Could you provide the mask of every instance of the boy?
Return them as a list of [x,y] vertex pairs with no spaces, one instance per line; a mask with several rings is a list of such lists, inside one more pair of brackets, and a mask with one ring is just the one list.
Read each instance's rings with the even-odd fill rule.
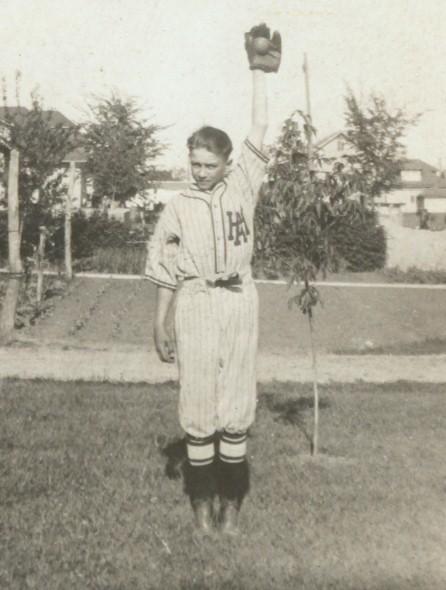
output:
[[[201,533],[209,533],[213,525],[213,498],[217,491],[220,497],[220,531],[232,535],[238,534],[238,511],[250,485],[246,449],[247,430],[254,420],[256,400],[255,364],[258,328],[258,299],[250,268],[253,249],[253,216],[258,192],[265,174],[267,159],[261,151],[267,124],[267,109],[265,73],[278,71],[281,57],[281,39],[277,32],[271,37],[267,25],[259,25],[245,35],[245,44],[253,80],[252,127],[242,147],[241,157],[234,169],[228,172],[232,144],[226,133],[212,127],[202,127],[187,140],[193,183],[187,191],[168,202],[149,243],[146,276],[158,286],[154,335],[157,352],[164,362],[178,361],[180,384],[179,417],[186,436],[188,462],[185,483],[194,510],[196,527]],[[175,348],[166,329],[166,317],[175,297]]]

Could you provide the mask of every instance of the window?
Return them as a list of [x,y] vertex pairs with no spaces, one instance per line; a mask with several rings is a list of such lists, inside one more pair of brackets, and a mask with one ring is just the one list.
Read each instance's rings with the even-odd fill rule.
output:
[[420,195],[419,194],[416,198],[417,206],[417,211],[420,211],[424,209],[425,205],[425,203],[424,196]]
[[402,170],[401,173],[401,180],[404,182],[421,182],[422,180],[422,175],[421,170]]

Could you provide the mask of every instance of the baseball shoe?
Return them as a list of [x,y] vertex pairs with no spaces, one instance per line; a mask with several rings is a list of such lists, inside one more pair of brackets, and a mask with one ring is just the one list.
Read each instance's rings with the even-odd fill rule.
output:
[[214,523],[213,506],[211,498],[207,498],[205,499],[195,499],[193,502],[193,507],[196,533],[205,536],[213,534],[214,530]]
[[239,511],[239,501],[232,501],[222,497],[219,518],[219,529],[222,534],[234,537],[240,534],[238,523]]

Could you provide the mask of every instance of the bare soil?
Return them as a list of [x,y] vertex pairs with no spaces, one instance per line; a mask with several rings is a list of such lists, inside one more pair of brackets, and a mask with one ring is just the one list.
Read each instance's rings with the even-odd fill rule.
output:
[[[319,352],[351,354],[380,352],[387,353],[422,354],[425,345],[428,353],[446,353],[446,290],[414,289],[385,289],[371,286],[367,288],[320,286],[323,306],[316,309],[315,324],[317,345]],[[77,279],[50,315],[42,319],[34,325],[19,331],[19,339],[42,343],[60,343],[69,347],[92,347],[106,349],[117,349],[130,346],[153,350],[152,335],[155,290],[150,282],[138,280]],[[259,284],[260,306],[260,352],[277,355],[307,354],[310,348],[308,322],[297,308],[288,309],[288,301],[291,294],[283,284]],[[370,274],[364,281],[372,282]]]

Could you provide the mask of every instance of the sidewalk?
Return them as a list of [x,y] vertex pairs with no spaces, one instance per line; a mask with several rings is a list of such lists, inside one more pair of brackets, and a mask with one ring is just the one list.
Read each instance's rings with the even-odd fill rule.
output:
[[[66,349],[47,346],[38,346],[26,347],[0,347],[0,378],[51,379],[66,381],[81,380],[95,381],[160,383],[177,379],[177,366],[160,362],[153,351],[144,352],[140,347],[113,350],[85,349]],[[357,381],[377,383],[405,380],[423,382],[446,383],[446,355],[393,356],[389,355],[326,355],[318,356],[319,383],[340,382],[351,383]],[[265,382],[273,380],[285,381],[308,382],[312,380],[311,360],[309,356],[274,355],[269,353],[260,353],[258,359],[258,382]]]

